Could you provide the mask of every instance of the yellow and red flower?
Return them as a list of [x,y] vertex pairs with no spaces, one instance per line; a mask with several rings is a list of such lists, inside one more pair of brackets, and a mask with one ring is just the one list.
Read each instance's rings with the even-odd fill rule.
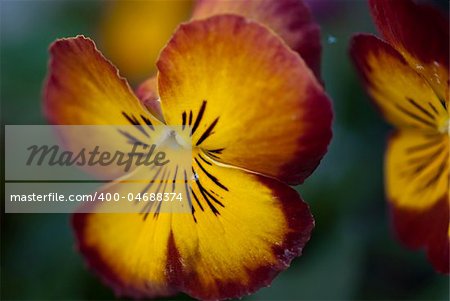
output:
[[[54,124],[91,125],[149,124],[156,125],[189,125],[192,129],[193,154],[192,165],[197,179],[186,190],[192,202],[192,213],[160,213],[158,219],[147,219],[140,214],[107,214],[94,212],[74,215],[73,222],[79,249],[89,264],[117,294],[135,297],[169,296],[181,291],[200,299],[223,299],[243,296],[269,284],[278,273],[288,267],[292,259],[299,255],[310,236],[314,223],[308,207],[288,184],[300,184],[316,168],[325,153],[331,137],[331,105],[320,83],[301,57],[265,26],[237,15],[227,14],[193,21],[180,26],[161,53],[157,63],[158,75],[151,83],[149,91],[159,95],[161,108],[149,109],[135,95],[113,65],[103,57],[91,40],[81,36],[56,41],[51,48],[51,61],[45,91],[44,109],[49,121]],[[106,139],[115,144],[128,143],[120,134]],[[119,192],[123,186],[110,184],[106,189]],[[84,143],[83,137],[79,137],[77,143]]]
[[449,213],[450,209],[449,186],[450,168],[449,89],[449,20],[433,7],[417,4],[409,0],[370,0],[370,6],[375,22],[385,41],[371,35],[361,34],[352,39],[351,54],[371,97],[388,122],[397,128],[390,137],[385,158],[385,177],[386,195],[390,205],[393,225],[400,240],[411,248],[425,248],[429,258],[436,270],[449,274]]

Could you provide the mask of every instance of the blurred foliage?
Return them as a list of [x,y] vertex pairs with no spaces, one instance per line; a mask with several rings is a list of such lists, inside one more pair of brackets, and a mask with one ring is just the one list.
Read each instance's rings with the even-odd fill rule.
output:
[[[315,15],[322,28],[323,50],[323,76],[326,88],[333,101],[335,113],[334,136],[327,155],[318,169],[298,190],[309,204],[316,219],[316,228],[303,256],[297,258],[289,269],[276,278],[272,285],[244,299],[251,300],[323,300],[398,299],[449,300],[448,278],[435,273],[421,251],[409,251],[398,243],[390,230],[387,208],[384,198],[382,167],[385,141],[390,129],[376,113],[361,86],[348,57],[348,42],[354,32],[375,32],[365,0],[310,0]],[[45,124],[41,111],[41,88],[46,73],[49,44],[57,38],[83,34],[99,41],[98,30],[102,13],[108,1],[8,1],[0,1],[1,42],[0,85],[3,124]],[[114,294],[86,269],[82,259],[75,249],[70,224],[70,216],[61,214],[3,214],[1,221],[2,238],[1,243],[1,299],[28,300],[90,299],[114,299]],[[448,0],[435,2],[448,11]],[[189,299],[184,294],[176,299]]]

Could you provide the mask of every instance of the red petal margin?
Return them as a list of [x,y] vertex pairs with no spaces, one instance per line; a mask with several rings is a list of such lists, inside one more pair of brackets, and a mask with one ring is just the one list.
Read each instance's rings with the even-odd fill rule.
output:
[[331,101],[326,94],[311,88],[307,90],[308,95],[308,99],[312,99],[304,109],[310,120],[314,120],[314,123],[309,123],[304,135],[299,140],[299,144],[305,146],[296,153],[298,159],[295,163],[288,163],[283,166],[280,178],[289,185],[296,185],[300,184],[314,172],[328,151],[328,147],[333,135],[332,131],[333,115],[333,110]]
[[421,4],[417,4],[410,0],[370,0],[369,2],[372,14],[378,29],[386,40],[397,48],[401,47],[423,62],[431,62],[436,61],[449,67],[449,20],[435,8],[431,6]]
[[171,285],[179,290],[184,292],[195,298],[202,300],[222,300],[242,297],[253,293],[263,287],[269,286],[275,277],[281,272],[287,269],[294,258],[300,256],[304,247],[309,240],[315,223],[308,206],[294,189],[278,181],[264,177],[259,177],[259,181],[272,190],[274,197],[281,201],[284,214],[289,217],[288,222],[288,226],[291,231],[287,234],[282,242],[273,246],[272,250],[279,262],[275,265],[262,266],[257,269],[248,271],[251,281],[250,285],[244,285],[238,281],[219,284],[220,289],[218,293],[209,291],[207,288],[199,286],[197,279],[198,275],[191,273],[187,274],[183,269],[183,264],[180,260],[180,256],[172,236],[169,241],[167,270],[172,272],[168,278]]
[[440,200],[432,207],[424,211],[420,211],[396,207],[394,203],[390,201],[390,209],[392,224],[398,239],[409,248],[414,249],[425,248],[428,258],[436,270],[442,273],[450,274],[449,250],[450,242],[448,233],[450,214],[448,195]]
[[315,22],[310,11],[310,9],[303,1],[297,0],[279,0],[270,2],[276,2],[278,6],[276,13],[282,16],[296,16],[291,18],[287,18],[286,22],[291,21],[288,25],[289,30],[294,31],[301,30],[303,37],[293,42],[292,47],[293,50],[299,53],[306,63],[311,69],[319,80],[321,79],[321,60],[322,48],[320,39],[321,34],[319,25]]

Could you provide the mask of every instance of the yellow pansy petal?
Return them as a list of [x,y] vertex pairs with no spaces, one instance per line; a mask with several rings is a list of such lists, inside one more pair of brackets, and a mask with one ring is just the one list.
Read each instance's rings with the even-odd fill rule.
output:
[[104,2],[105,6],[105,10],[102,20],[100,35],[106,54],[118,67],[121,72],[133,81],[141,80],[149,76],[155,69],[155,63],[159,53],[179,23],[188,20],[192,4],[190,0],[170,1],[115,0]]
[[411,0],[369,0],[370,7],[376,24],[383,37],[400,52],[411,66],[427,80],[436,92],[439,97],[447,102],[448,108],[449,96],[449,22],[448,18],[436,8],[430,5],[417,3]]
[[[114,152],[119,150],[126,152],[130,151],[129,134],[141,141],[149,138],[151,129],[161,123],[150,114],[140,103],[125,80],[119,76],[116,68],[108,61],[102,55],[97,49],[93,41],[82,36],[58,40],[50,47],[51,60],[49,66],[49,72],[44,90],[44,99],[43,108],[49,123],[59,125],[99,125],[99,127],[90,127],[87,135],[80,135],[80,128],[73,131],[64,130],[63,145],[77,153],[84,147],[92,151],[96,145]],[[110,165],[101,170],[97,169],[91,170],[96,173],[108,172],[109,180],[122,174],[123,170],[119,171],[116,165]],[[112,127],[106,127],[106,125],[128,125],[132,127],[140,124],[144,127],[135,130],[131,133],[121,133]]]
[[402,55],[389,45],[375,37],[370,35],[359,35],[353,38],[351,49],[352,56],[360,73],[364,79],[369,93],[388,121],[399,128],[415,128],[430,132],[443,132],[448,131],[448,115],[446,102],[438,97],[428,82],[411,67],[405,60]]
[[320,76],[320,62],[321,54],[320,31],[318,24],[315,23],[308,8],[302,0],[249,0],[245,1],[239,0],[197,0],[194,8],[193,19],[197,19],[204,18],[219,14],[237,14],[259,22],[267,26],[280,36],[293,50],[298,52],[318,78]]
[[196,180],[190,183],[187,189],[191,192],[188,197],[193,206],[191,213],[165,213],[153,214],[145,219],[143,214],[76,214],[73,219],[81,253],[85,255],[89,264],[120,293],[129,296],[149,296],[162,295],[178,290],[200,299],[219,299],[241,297],[269,284],[278,273],[288,267],[292,259],[300,254],[310,235],[314,222],[307,206],[292,188],[277,181],[239,170],[215,165],[206,155],[200,153],[195,156],[193,168]]
[[449,193],[449,136],[446,134],[431,134],[409,131],[400,131],[393,136],[390,140],[387,152],[385,169],[386,171],[386,177],[387,193],[390,200],[401,206],[405,207],[421,209],[430,207],[437,201]]
[[401,131],[394,134],[389,141],[385,165],[386,193],[391,206],[392,215],[394,227],[400,239],[411,248],[425,247],[432,263],[440,272],[449,273],[449,264],[449,214],[450,206],[449,191],[450,163],[449,146],[450,140],[448,134],[430,134],[408,131]]
[[265,27],[241,17],[230,15],[222,15],[182,25],[162,52],[158,62],[159,76],[159,90],[164,116],[168,124],[188,124],[192,130],[193,144],[207,151],[208,155],[221,162],[244,168],[278,178],[291,183],[299,183],[313,171],[326,151],[331,135],[331,108],[330,103],[321,86],[300,57],[289,49],[280,39]]
[[[95,194],[95,202],[83,203],[78,212],[73,215],[73,221],[78,249],[85,258],[89,267],[95,271],[107,285],[113,288],[118,296],[126,296],[138,298],[166,296],[174,294],[178,291],[168,283],[170,276],[168,269],[168,244],[171,231],[172,214],[167,212],[175,211],[177,205],[173,205],[169,202],[156,202],[156,196],[151,194],[160,193],[185,192],[184,188],[187,184],[176,175],[182,173],[178,168],[171,165],[160,167],[142,167],[102,187]],[[191,208],[187,208],[176,212],[186,212],[190,216]],[[106,201],[107,195],[111,196],[111,201]],[[181,205],[188,204],[185,199]]]
[[192,186],[193,203],[195,222],[187,216],[174,215],[172,222],[174,238],[171,253],[177,255],[170,258],[170,267],[175,270],[174,283],[182,290],[196,298],[211,300],[240,297],[253,292],[263,286],[267,286],[278,273],[288,267],[292,259],[300,254],[302,248],[308,240],[313,225],[313,221],[307,206],[295,191],[288,186],[277,181],[244,172],[237,169],[219,167],[199,154],[193,165],[197,180]]

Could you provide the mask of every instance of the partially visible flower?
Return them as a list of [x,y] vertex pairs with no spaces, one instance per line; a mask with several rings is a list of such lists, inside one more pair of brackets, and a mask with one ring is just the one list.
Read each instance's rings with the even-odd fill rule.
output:
[[385,41],[379,39],[374,36],[361,34],[352,39],[351,54],[365,82],[368,91],[377,106],[388,121],[398,129],[390,137],[385,160],[385,182],[387,198],[390,204],[393,224],[399,239],[411,248],[425,248],[429,258],[436,270],[449,274],[449,241],[450,231],[449,224],[450,206],[449,191],[450,165],[449,95],[449,21],[435,9],[429,6],[416,4],[409,0],[370,0],[370,5],[375,22]]
[[[325,153],[331,137],[331,105],[320,83],[298,54],[289,49],[283,41],[265,26],[236,15],[221,15],[181,25],[162,52],[157,63],[158,75],[151,90],[140,89],[146,96],[157,88],[161,99],[160,118],[153,116],[132,92],[126,81],[118,76],[118,70],[102,56],[91,40],[81,37],[59,40],[52,45],[50,70],[46,87],[44,108],[50,122],[56,124],[122,125],[183,125],[192,132],[194,181],[183,180],[183,190],[193,206],[190,213],[159,213],[113,214],[95,212],[74,215],[74,225],[79,248],[89,264],[117,294],[135,297],[152,297],[173,295],[180,291],[200,299],[220,299],[241,297],[269,284],[278,273],[288,267],[292,259],[299,256],[310,235],[314,222],[308,207],[294,190],[286,184],[300,184],[317,166]],[[104,137],[104,143],[128,145],[127,138],[117,133],[116,137]],[[133,171],[151,179],[156,171],[142,167]],[[105,186],[106,191],[126,193],[122,185]],[[163,173],[169,179],[178,172],[186,175],[186,171],[166,169]],[[65,137],[68,142],[86,144],[84,137]],[[146,192],[150,183],[137,183],[136,191]],[[137,129],[131,135],[146,137]]]
[[164,46],[179,24],[189,19],[193,0],[110,0],[104,2],[104,9],[102,13],[99,31],[99,41],[105,50],[105,54],[114,62],[121,71],[122,75],[126,76],[130,81],[141,81],[156,71],[155,64],[160,51]]

